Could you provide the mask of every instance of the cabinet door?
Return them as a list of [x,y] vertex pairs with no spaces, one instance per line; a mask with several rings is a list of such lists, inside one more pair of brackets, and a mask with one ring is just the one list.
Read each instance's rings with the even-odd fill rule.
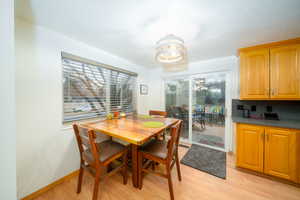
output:
[[270,52],[271,58],[270,68],[271,76],[271,99],[300,99],[300,45],[289,45],[281,47],[271,48]]
[[237,166],[257,171],[262,172],[263,172],[263,163],[264,141],[264,127],[252,125],[238,124],[237,127]]
[[269,80],[270,75],[269,66],[269,49],[261,49],[259,50],[253,50],[245,52],[241,52],[240,57],[240,99],[269,99],[269,91],[270,93]]
[[296,155],[297,159],[298,157],[296,165],[296,169],[298,176],[298,183],[300,183],[300,131],[298,130],[297,129],[296,136],[296,150],[297,148]]
[[286,179],[293,181],[297,181],[296,174],[296,137],[295,133],[288,129],[272,128],[265,128],[265,167],[264,172],[271,175]]

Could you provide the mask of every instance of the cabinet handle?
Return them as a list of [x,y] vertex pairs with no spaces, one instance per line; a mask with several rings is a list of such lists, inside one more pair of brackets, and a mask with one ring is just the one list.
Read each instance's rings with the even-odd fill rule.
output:
[[277,88],[273,88],[272,91],[272,96],[278,95],[278,89]]
[[266,137],[266,141],[269,141],[269,134],[267,132]]
[[265,133],[261,133],[262,140],[266,139],[265,138]]
[[265,92],[265,94],[269,96],[270,94],[270,89],[268,87]]

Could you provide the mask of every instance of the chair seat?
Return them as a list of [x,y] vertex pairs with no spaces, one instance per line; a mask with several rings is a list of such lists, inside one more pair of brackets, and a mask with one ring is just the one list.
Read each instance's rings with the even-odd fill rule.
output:
[[162,159],[166,159],[167,157],[168,150],[167,146],[167,142],[159,140],[151,140],[150,142],[145,145],[142,146],[140,150],[142,152],[150,154],[154,156]]
[[[109,140],[99,143],[97,143],[98,149],[100,149],[100,156],[99,158],[101,162],[103,162],[115,155],[125,150],[126,148],[126,147],[116,142]],[[94,160],[92,153],[90,149],[86,150],[82,153],[90,160]]]

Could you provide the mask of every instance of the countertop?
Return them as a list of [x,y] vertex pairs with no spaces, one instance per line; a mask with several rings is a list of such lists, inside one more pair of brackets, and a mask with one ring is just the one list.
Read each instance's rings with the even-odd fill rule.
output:
[[300,129],[300,120],[273,120],[255,119],[251,118],[235,117],[233,115],[232,120],[233,122],[238,123],[253,124],[258,125],[269,126],[287,128],[296,129]]

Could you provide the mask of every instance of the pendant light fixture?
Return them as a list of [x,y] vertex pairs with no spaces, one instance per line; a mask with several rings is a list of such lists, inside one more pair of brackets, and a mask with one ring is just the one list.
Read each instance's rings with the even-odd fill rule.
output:
[[164,37],[157,42],[156,47],[156,55],[155,57],[158,63],[162,64],[165,70],[168,71],[180,71],[186,69],[187,59],[187,55],[186,49],[184,45],[184,41],[180,38],[172,34],[171,34]]

